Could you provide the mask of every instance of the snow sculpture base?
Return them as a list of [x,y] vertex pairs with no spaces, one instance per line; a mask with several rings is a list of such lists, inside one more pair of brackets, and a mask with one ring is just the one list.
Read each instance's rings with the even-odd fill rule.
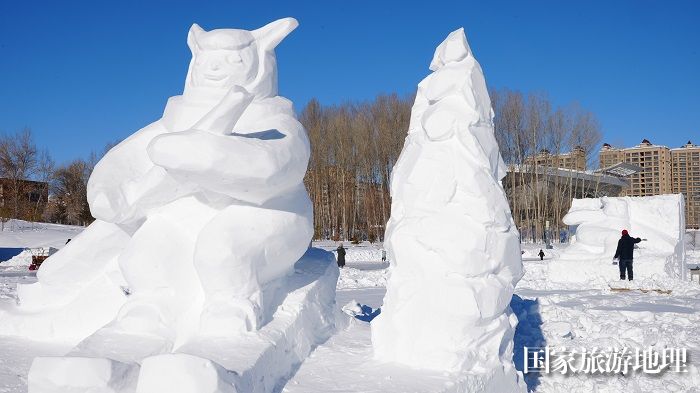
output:
[[[121,361],[112,359],[80,356],[76,351],[76,357],[45,357],[35,359],[29,374],[29,386],[32,393],[84,392],[143,393],[163,392],[178,393],[271,392],[282,381],[286,379],[317,345],[327,340],[336,330],[335,290],[338,277],[338,269],[331,253],[311,248],[295,265],[295,273],[284,280],[285,286],[278,292],[283,295],[271,321],[259,330],[230,338],[195,338],[171,352],[134,360],[133,353],[138,353],[139,348],[113,348]],[[135,362],[127,362],[130,357]],[[60,374],[66,377],[54,377]]]
[[631,236],[648,239],[638,244],[634,252],[634,281],[653,280],[660,285],[665,281],[682,278],[685,257],[684,242],[685,227],[684,216],[684,200],[681,194],[642,197],[612,197],[573,199],[571,208],[563,220],[568,225],[577,226],[575,234],[570,245],[556,262],[548,264],[548,276],[551,281],[569,283],[595,283],[606,288],[608,281],[616,281],[619,276],[618,266],[611,264],[622,229],[627,229]]

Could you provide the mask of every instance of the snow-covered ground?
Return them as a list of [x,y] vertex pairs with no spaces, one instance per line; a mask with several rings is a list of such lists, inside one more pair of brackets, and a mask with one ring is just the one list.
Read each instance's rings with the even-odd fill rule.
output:
[[[561,249],[547,250],[545,260],[541,262],[536,255],[542,245],[523,244],[525,275],[518,285],[511,306],[519,319],[515,337],[515,365],[521,370],[523,348],[544,346],[586,349],[614,347],[643,348],[683,347],[689,350],[687,373],[666,372],[659,376],[636,372],[626,376],[577,374],[566,376],[554,374],[527,374],[526,381],[530,390],[538,392],[700,392],[700,373],[695,360],[700,358],[700,284],[675,283],[670,295],[636,290],[616,292],[607,287],[580,284],[574,285],[553,284],[548,278],[548,264],[556,263]],[[347,328],[316,349],[288,382],[280,390],[284,392],[363,392],[400,391],[404,392],[447,391],[464,381],[455,381],[445,374],[410,371],[385,364],[366,362],[371,353],[370,324],[354,319]],[[362,243],[356,246],[346,242],[347,264],[340,274],[336,302],[341,307],[353,301],[375,309],[381,306],[388,274],[388,264],[381,261],[381,244]],[[27,372],[33,358],[39,355],[59,355],[66,352],[67,348],[0,336],[0,393],[26,392]],[[38,225],[15,232],[3,231],[0,242],[4,247],[59,246],[79,232],[80,228],[49,225]],[[7,302],[16,296],[16,284],[36,281],[29,271],[0,269],[0,302]],[[689,243],[688,263],[700,263],[700,247]],[[330,250],[337,248],[337,242],[317,242],[315,246]],[[617,277],[617,266],[610,265],[611,283]],[[644,277],[636,277],[643,289],[645,284]],[[430,310],[424,310],[428,319]]]
[[60,248],[65,244],[67,240],[76,236],[85,228],[78,226],[62,225],[56,224],[30,222],[18,220],[10,220],[4,224],[4,229],[0,234],[0,247],[13,247],[28,248],[49,247]]

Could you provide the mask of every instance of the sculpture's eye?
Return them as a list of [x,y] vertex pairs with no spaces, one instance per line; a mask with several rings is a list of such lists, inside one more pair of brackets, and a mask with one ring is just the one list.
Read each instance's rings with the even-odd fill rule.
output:
[[242,59],[239,53],[233,53],[226,56],[226,59],[229,64],[233,64],[242,63]]

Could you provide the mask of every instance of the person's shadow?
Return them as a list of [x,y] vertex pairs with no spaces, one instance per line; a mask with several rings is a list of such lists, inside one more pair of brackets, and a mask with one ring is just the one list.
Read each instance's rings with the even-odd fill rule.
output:
[[[523,372],[525,359],[524,348],[535,348],[547,346],[542,330],[542,321],[539,308],[539,300],[524,299],[517,295],[513,295],[510,305],[512,309],[519,321],[515,331],[513,360],[517,370]],[[535,391],[539,384],[540,372],[529,372],[523,376],[529,392]]]

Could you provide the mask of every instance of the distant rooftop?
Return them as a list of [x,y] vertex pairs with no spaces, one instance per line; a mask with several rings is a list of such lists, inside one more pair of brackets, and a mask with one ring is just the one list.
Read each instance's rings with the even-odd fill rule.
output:
[[624,162],[620,162],[611,166],[597,170],[597,172],[614,176],[621,177],[626,177],[645,171],[645,168],[639,166]]
[[696,149],[700,148],[700,146],[694,144],[689,140],[686,144],[680,147],[671,149],[671,150],[676,151],[687,149]]
[[604,143],[601,149],[601,150],[605,151],[606,150],[620,150],[620,151],[632,149],[647,148],[664,148],[668,149],[668,147],[663,145],[656,145],[652,143],[647,139],[645,137],[640,144],[631,147],[623,148],[616,148],[607,143]]

